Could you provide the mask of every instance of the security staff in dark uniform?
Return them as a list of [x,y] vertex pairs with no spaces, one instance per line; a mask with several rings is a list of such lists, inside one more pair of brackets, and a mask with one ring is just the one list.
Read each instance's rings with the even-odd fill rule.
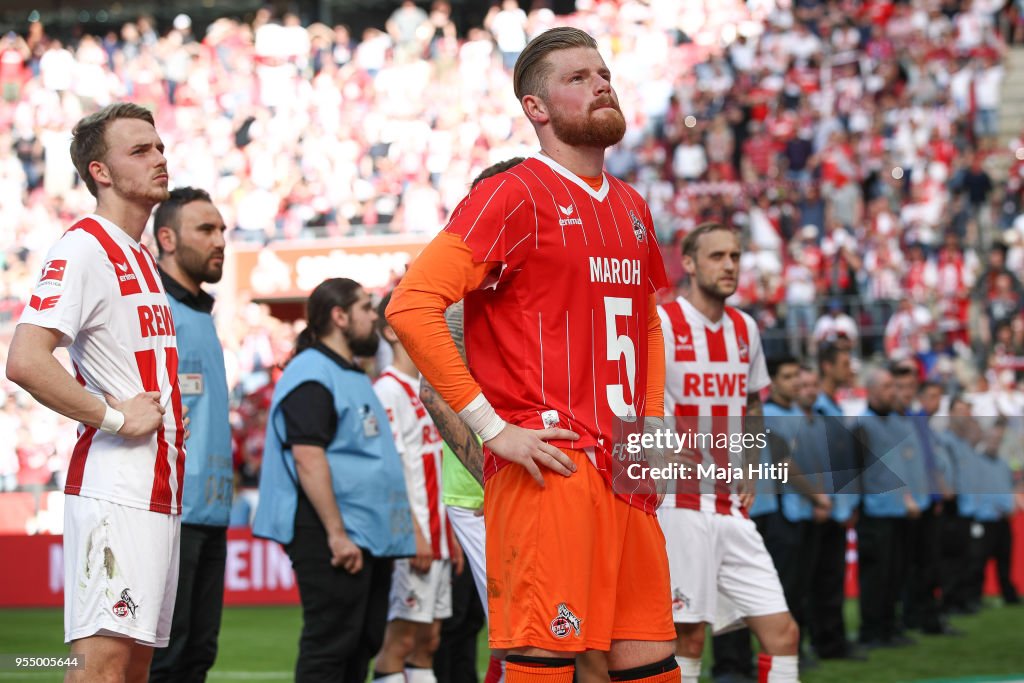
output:
[[972,405],[961,395],[954,395],[950,401],[947,428],[939,432],[944,447],[948,465],[947,478],[954,494],[945,501],[941,527],[939,582],[941,589],[941,611],[948,615],[965,614],[977,608],[972,604],[970,586],[970,551],[974,501],[971,495],[976,488],[972,485],[977,455],[973,446],[975,423],[972,417]]
[[939,586],[940,544],[941,522],[945,498],[949,491],[946,479],[942,441],[930,425],[930,419],[938,410],[942,396],[942,387],[936,382],[924,382],[917,390],[919,410],[910,412],[910,418],[920,444],[927,477],[927,503],[918,519],[911,521],[910,551],[903,616],[906,626],[930,634],[955,635],[962,633],[942,620],[936,595]]
[[906,546],[908,538],[908,519],[920,514],[919,494],[925,477],[922,463],[916,452],[919,447],[912,426],[898,411],[892,372],[879,367],[870,374],[867,385],[868,406],[859,418],[856,431],[863,490],[860,519],[857,526],[860,588],[861,644],[870,647],[890,647],[911,644],[912,640],[901,632],[896,621],[897,604],[900,598],[906,564]]
[[859,504],[859,474],[855,460],[851,428],[837,400],[838,390],[849,386],[853,378],[851,351],[835,344],[827,344],[819,348],[818,359],[820,390],[813,407],[814,412],[823,418],[826,436],[827,480],[824,487],[829,493],[833,503],[830,519],[821,522],[819,531],[818,566],[811,579],[808,621],[811,639],[816,653],[821,659],[844,659],[863,660],[867,657],[859,645],[847,640],[844,618],[847,535],[848,528],[856,524]]

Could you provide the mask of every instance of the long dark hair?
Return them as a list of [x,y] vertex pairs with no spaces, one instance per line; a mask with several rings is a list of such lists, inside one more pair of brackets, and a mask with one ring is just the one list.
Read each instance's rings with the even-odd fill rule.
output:
[[357,293],[362,287],[359,283],[347,278],[330,278],[318,285],[310,295],[307,304],[307,325],[298,336],[295,351],[296,355],[314,344],[321,338],[330,333],[332,322],[332,311],[336,306],[348,311],[358,298]]

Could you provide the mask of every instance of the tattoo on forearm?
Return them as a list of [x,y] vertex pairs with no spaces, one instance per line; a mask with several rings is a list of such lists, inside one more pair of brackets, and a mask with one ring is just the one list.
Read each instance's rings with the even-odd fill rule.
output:
[[433,420],[441,436],[456,456],[482,487],[483,483],[483,450],[473,433],[427,381],[421,379],[420,398],[426,410]]
[[[435,424],[441,436],[477,482],[483,485],[483,450],[474,433],[459,417],[424,377],[421,381],[420,398]],[[446,312],[446,321],[453,340],[460,354],[465,358],[463,302],[459,301],[448,308]]]

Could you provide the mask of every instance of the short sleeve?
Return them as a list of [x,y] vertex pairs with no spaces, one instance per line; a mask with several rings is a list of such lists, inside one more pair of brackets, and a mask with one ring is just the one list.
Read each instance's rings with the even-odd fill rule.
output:
[[295,388],[282,400],[280,405],[285,425],[285,442],[287,446],[302,445],[318,446],[326,449],[334,438],[337,428],[338,419],[331,394],[325,386],[316,381],[307,381]]
[[660,290],[668,287],[669,283],[660,246],[653,228],[653,218],[650,212],[650,208],[645,203],[645,223],[647,227],[648,261],[648,268],[650,288],[650,293],[654,294]]
[[100,324],[104,309],[103,295],[107,288],[97,275],[106,274],[104,266],[97,257],[95,245],[90,244],[77,233],[67,233],[48,252],[36,284],[30,295],[19,322],[60,331],[64,337],[61,341],[60,346],[69,346],[81,331]]
[[748,393],[755,393],[770,385],[771,381],[768,372],[759,329],[755,321],[748,317],[747,322],[749,331],[751,351],[749,370]]

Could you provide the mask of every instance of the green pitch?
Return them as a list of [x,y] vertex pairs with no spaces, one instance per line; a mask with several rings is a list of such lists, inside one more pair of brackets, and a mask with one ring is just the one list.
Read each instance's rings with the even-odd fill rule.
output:
[[[916,682],[941,683],[985,681],[1024,681],[1024,608],[1000,607],[993,604],[978,615],[958,618],[952,623],[967,633],[964,637],[916,636],[918,644],[912,647],[874,651],[868,663],[824,662],[817,668],[802,674],[802,683],[905,683]],[[299,609],[291,607],[231,608],[225,610],[217,662],[209,681],[258,681],[278,683],[290,682],[301,622]],[[18,610],[0,610],[0,654],[58,655],[67,651],[62,643],[62,611],[58,609]],[[62,681],[58,672],[22,672],[9,670],[0,670],[0,681]],[[486,642],[481,634],[478,663],[482,676],[486,661]],[[851,603],[848,610],[851,617],[857,612]]]

